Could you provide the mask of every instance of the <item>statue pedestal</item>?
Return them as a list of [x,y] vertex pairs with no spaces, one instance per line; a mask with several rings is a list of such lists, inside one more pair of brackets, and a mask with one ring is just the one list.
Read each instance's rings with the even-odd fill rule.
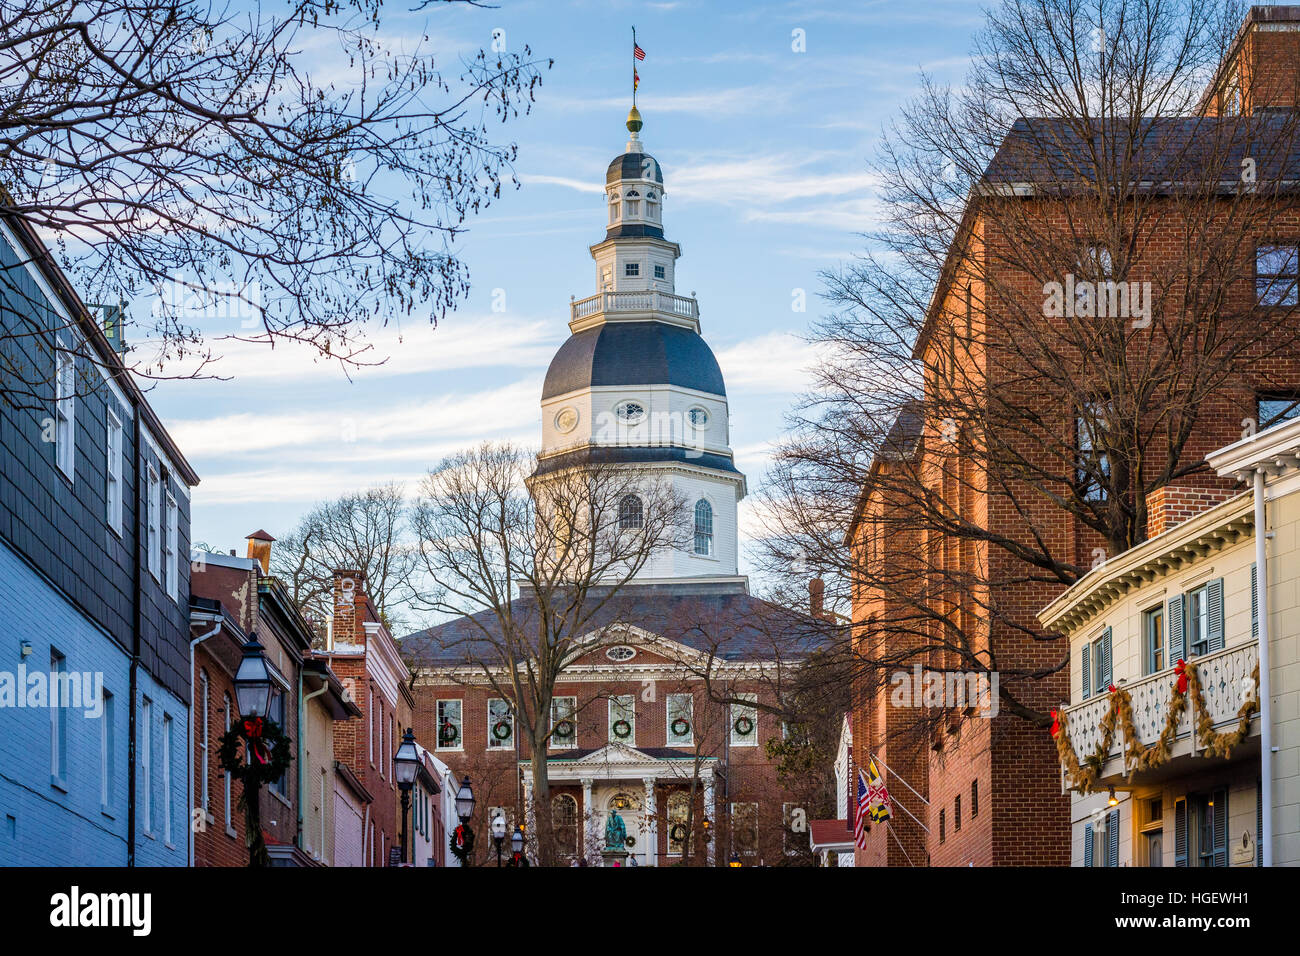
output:
[[601,850],[601,855],[603,860],[602,865],[605,867],[622,867],[626,866],[626,860],[629,854],[626,849],[614,849],[607,847]]

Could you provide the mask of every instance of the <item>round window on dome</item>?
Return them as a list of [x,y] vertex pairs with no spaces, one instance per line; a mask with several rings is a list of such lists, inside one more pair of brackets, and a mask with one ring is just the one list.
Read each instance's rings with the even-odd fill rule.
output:
[[624,401],[615,406],[615,416],[620,423],[631,425],[636,424],[643,420],[645,416],[645,410],[643,405],[635,401]]
[[574,430],[578,424],[579,418],[578,412],[573,407],[567,407],[560,410],[556,415],[554,421],[556,429],[562,433],[568,433]]
[[696,429],[702,429],[708,425],[710,418],[709,414],[704,408],[696,406],[691,408],[688,412],[688,419],[692,427]]

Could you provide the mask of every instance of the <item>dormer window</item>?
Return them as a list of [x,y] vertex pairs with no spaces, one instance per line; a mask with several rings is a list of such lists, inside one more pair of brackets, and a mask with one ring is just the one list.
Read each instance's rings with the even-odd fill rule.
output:
[[640,194],[634,189],[627,191],[626,197],[627,215],[633,217],[640,215]]
[[647,218],[658,221],[658,199],[655,192],[651,191],[646,193],[646,210]]

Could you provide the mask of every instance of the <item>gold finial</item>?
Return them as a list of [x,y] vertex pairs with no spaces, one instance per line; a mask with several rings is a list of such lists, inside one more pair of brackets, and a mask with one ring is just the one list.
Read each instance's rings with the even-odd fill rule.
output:
[[635,104],[629,112],[626,124],[628,131],[634,135],[639,133],[643,125],[641,115]]

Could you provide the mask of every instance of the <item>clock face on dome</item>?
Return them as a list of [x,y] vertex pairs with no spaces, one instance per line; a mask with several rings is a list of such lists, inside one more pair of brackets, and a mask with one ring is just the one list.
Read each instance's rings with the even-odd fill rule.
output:
[[562,433],[567,433],[572,431],[577,426],[579,418],[577,411],[571,407],[566,407],[558,412],[555,418],[555,428]]

